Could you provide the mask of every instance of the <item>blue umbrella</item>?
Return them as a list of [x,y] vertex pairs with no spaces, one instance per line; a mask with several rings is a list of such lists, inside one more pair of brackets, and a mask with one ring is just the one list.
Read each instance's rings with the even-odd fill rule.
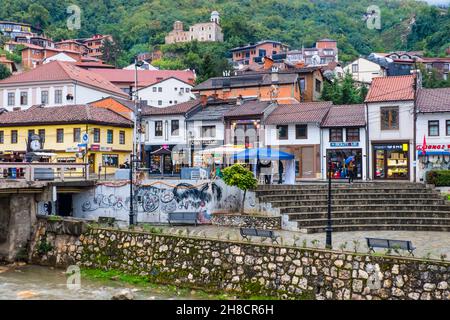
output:
[[350,156],[345,160],[345,164],[348,165],[350,162],[355,160],[355,157],[354,156]]

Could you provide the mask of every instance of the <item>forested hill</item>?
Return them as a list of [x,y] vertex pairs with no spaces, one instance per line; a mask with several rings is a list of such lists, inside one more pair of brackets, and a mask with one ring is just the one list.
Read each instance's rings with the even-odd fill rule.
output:
[[[423,2],[408,0],[241,0],[68,0],[1,0],[0,20],[9,20],[26,22],[41,26],[47,34],[57,40],[67,38],[86,37],[96,33],[111,34],[120,41],[123,51],[119,58],[119,64],[126,64],[136,52],[149,51],[154,45],[163,44],[165,35],[170,31],[175,20],[182,20],[186,27],[191,24],[209,20],[211,10],[220,11],[226,42],[216,52],[225,52],[229,48],[263,39],[272,39],[284,42],[295,48],[312,46],[316,40],[322,38],[332,38],[337,40],[341,51],[340,60],[347,61],[361,54],[393,50],[424,50],[434,55],[442,55],[450,44],[450,10],[432,7]],[[67,6],[77,4],[82,9],[81,30],[69,31],[66,26]],[[381,30],[369,30],[363,18],[370,5],[378,5],[381,9]]]

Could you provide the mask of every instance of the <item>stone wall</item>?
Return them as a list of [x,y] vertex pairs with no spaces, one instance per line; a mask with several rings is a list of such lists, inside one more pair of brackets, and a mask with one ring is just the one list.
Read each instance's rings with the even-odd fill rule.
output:
[[412,258],[377,256],[293,247],[274,246],[247,242],[224,241],[209,239],[93,228],[89,228],[79,236],[75,234],[63,234],[48,226],[50,222],[45,219],[40,219],[35,237],[31,247],[31,259],[36,263],[62,267],[75,263],[87,268],[115,269],[130,274],[148,277],[153,282],[203,289],[212,292],[228,292],[242,296],[266,295],[284,298],[307,299],[365,299],[369,300],[380,299],[450,299],[449,283],[450,263],[437,261],[426,261]]
[[213,213],[212,222],[213,225],[221,226],[238,227],[252,227],[260,229],[264,229],[275,230],[281,229],[281,216],[275,217],[266,216],[248,215],[231,214]]

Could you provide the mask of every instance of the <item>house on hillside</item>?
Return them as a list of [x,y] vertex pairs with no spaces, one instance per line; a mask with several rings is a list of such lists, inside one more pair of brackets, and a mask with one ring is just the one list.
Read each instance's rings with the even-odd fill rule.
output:
[[30,71],[15,75],[0,81],[0,106],[10,111],[27,109],[34,105],[55,106],[59,106],[89,103],[109,96],[126,99],[129,97],[126,94],[110,82],[95,73],[77,67],[71,63],[58,61],[54,61],[47,64],[42,65]]

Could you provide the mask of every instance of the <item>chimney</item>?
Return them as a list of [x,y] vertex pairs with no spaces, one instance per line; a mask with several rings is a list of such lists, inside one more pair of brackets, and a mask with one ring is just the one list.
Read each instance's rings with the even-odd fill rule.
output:
[[271,74],[272,84],[278,84],[279,80],[279,69],[276,67],[272,67],[271,71],[273,72]]

